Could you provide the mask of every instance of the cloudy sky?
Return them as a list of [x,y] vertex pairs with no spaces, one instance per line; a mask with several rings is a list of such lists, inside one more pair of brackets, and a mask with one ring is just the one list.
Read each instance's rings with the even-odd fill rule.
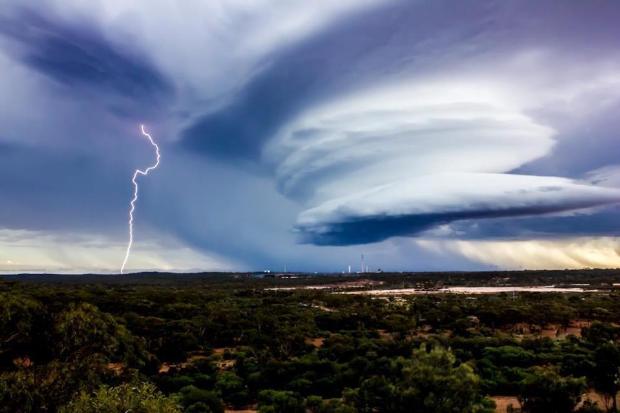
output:
[[128,270],[266,270],[342,271],[350,264],[357,270],[362,252],[371,268],[389,270],[620,267],[620,2],[594,1],[231,0],[190,1],[142,0],[0,0],[0,271],[115,272],[121,267],[127,242],[127,221],[133,171],[153,163],[153,149],[138,131],[142,122],[161,146],[161,167],[141,179],[135,222],[135,244],[127,266]]

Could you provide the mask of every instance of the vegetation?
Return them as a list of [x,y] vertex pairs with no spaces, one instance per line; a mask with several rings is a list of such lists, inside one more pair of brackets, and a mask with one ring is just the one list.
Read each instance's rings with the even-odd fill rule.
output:
[[[360,281],[360,277],[335,276],[255,279],[236,275],[110,277],[104,278],[30,277],[0,281],[0,412],[222,412],[226,409],[244,409],[268,412],[346,413],[351,412],[494,412],[493,396],[514,396],[513,412],[588,412],[617,411],[616,395],[620,389],[620,296],[612,286],[620,277],[612,272],[580,273],[580,277],[600,290],[594,293],[508,293],[483,295],[435,294],[389,297],[341,294],[337,283]],[[372,274],[363,278],[387,288],[416,286],[430,289],[462,280],[463,275],[436,275]],[[567,285],[577,277],[574,273],[541,273],[524,274],[533,284]],[[514,274],[474,275],[467,285],[521,284],[521,280]],[[313,284],[328,287],[323,289],[290,288]]]
[[103,386],[92,394],[86,392],[82,392],[72,401],[65,407],[61,409],[61,413],[95,413],[106,412],[123,413],[127,412],[142,413],[180,413],[181,411],[174,398],[164,396],[157,390],[155,386],[149,383],[144,383],[135,385],[129,384],[124,384],[114,387]]

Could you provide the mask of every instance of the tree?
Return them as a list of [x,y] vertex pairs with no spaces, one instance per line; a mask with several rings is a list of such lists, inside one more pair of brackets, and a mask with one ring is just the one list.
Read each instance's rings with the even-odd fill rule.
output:
[[72,401],[66,406],[60,410],[60,413],[123,413],[127,412],[138,413],[181,413],[181,410],[174,398],[164,396],[152,383],[141,383],[136,385],[129,384],[125,384],[115,387],[103,386],[93,393],[82,392]]
[[5,293],[0,293],[0,367],[10,365],[11,360],[17,357],[24,356],[33,357],[33,351],[42,340],[37,336],[41,334],[38,324],[44,325],[41,319],[45,311],[42,305],[37,301],[25,297],[15,296]]
[[258,411],[261,413],[304,413],[305,411],[304,400],[296,393],[289,391],[264,390],[259,393]]
[[584,378],[564,377],[560,376],[554,368],[542,367],[537,366],[528,370],[528,374],[520,384],[520,389],[519,400],[523,411],[529,413],[560,413],[573,411],[579,402],[586,389],[586,383]]
[[225,401],[236,406],[240,406],[248,402],[248,398],[249,396],[247,387],[241,378],[231,371],[225,371],[218,374],[216,381],[216,388],[220,393]]
[[398,388],[383,376],[375,376],[363,381],[360,387],[357,391],[357,407],[359,412],[364,413],[371,413],[375,411],[396,412],[404,411],[399,408],[400,403],[399,399],[402,389]]
[[595,389],[606,397],[606,405],[608,405],[611,398],[613,412],[617,411],[617,407],[616,395],[620,389],[620,350],[616,344],[609,342],[604,343],[597,347],[594,353],[594,367],[592,373],[592,381]]
[[472,413],[493,412],[493,402],[482,396],[479,389],[480,379],[468,364],[457,364],[454,356],[451,351],[437,346],[430,350],[425,345],[413,352],[413,357],[409,359],[399,358],[392,365],[393,373],[388,376],[375,376],[363,381],[354,398],[358,412],[423,412],[446,413],[453,412]]
[[185,387],[180,390],[181,398],[181,402],[188,412],[189,411],[207,413],[224,413],[224,407],[222,402],[215,391],[201,389],[195,386],[191,385]]
[[133,363],[140,363],[145,356],[141,347],[127,329],[116,321],[112,315],[101,311],[96,306],[86,303],[82,303],[75,305],[71,305],[57,316],[54,325],[54,334],[58,355],[61,360],[72,362],[93,354],[99,354],[106,358],[110,358]]
[[309,396],[306,400],[305,406],[306,412],[313,413],[356,413],[356,410],[352,406],[345,404],[345,401],[338,399],[328,399],[326,400],[319,396]]
[[101,383],[100,371],[94,371],[83,365],[61,362],[56,360],[46,364],[27,367],[21,367],[14,371],[0,373],[0,412],[4,413],[49,411],[53,412],[57,410],[59,406],[65,405],[80,389],[93,389]]
[[603,343],[614,341],[620,334],[620,328],[614,326],[608,323],[598,321],[594,321],[590,327],[584,328],[582,330],[582,336],[586,341],[594,344],[599,345]]

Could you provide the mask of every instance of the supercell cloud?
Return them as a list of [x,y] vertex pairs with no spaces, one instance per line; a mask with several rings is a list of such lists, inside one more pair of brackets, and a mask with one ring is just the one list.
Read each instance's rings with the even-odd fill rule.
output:
[[320,244],[351,244],[381,241],[391,236],[413,235],[435,225],[459,219],[547,214],[614,203],[620,201],[620,191],[556,177],[510,174],[513,170],[550,152],[553,148],[555,131],[526,115],[529,102],[520,100],[514,87],[481,83],[475,79],[455,83],[449,79],[422,81],[420,86],[401,86],[353,97],[317,110],[292,123],[271,145],[269,157],[276,162],[276,177],[283,192],[317,205],[299,214],[298,227],[308,241]]
[[620,266],[616,237],[620,232],[620,118],[620,53],[618,49],[620,5],[610,2],[519,1],[416,2],[393,0],[211,2],[123,1],[0,1],[0,225],[0,270],[115,271],[122,258],[131,173],[149,161],[151,155],[139,137],[138,123],[146,123],[161,144],[164,162],[143,188],[136,225],[136,257],[127,264],[129,269],[260,269],[339,270],[356,261],[363,251],[373,265],[388,269],[465,269],[539,267]]

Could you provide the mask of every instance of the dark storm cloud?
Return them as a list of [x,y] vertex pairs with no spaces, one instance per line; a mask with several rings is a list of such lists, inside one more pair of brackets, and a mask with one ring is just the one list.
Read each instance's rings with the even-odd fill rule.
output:
[[18,43],[16,52],[20,59],[33,69],[68,87],[99,91],[106,94],[113,93],[139,101],[160,101],[171,96],[173,89],[172,83],[141,55],[126,45],[112,44],[97,29],[95,24],[89,21],[65,22],[59,19],[53,20],[39,11],[27,8],[21,8],[8,15],[0,16],[0,33]]
[[[303,268],[328,269],[359,256],[358,244],[377,243],[363,248],[366,253],[385,251],[394,267],[407,267],[412,242],[405,237],[426,237],[442,225],[454,230],[449,236],[471,239],[617,234],[615,209],[568,215],[567,210],[605,205],[616,200],[614,185],[566,180],[557,185],[554,176],[582,179],[589,171],[617,162],[618,61],[620,7],[610,2],[390,1],[292,2],[231,2],[215,12],[209,2],[187,4],[161,1],[91,3],[67,0],[25,1],[19,4],[3,3],[0,9],[0,86],[8,97],[0,109],[0,228],[115,233],[114,239],[123,244],[132,170],[151,161],[151,153],[136,133],[136,123],[146,120],[162,146],[162,167],[142,183],[138,220],[141,236],[151,228],[203,252],[211,252],[258,269],[280,261]],[[411,185],[374,197],[365,193],[411,179]],[[518,173],[532,177],[527,183],[481,176],[471,182],[471,174],[511,177]],[[295,244],[295,236],[322,247]],[[529,198],[521,192],[533,187],[539,190]],[[602,200],[592,191],[604,185]],[[446,260],[464,266],[463,259],[451,257]]]
[[10,192],[10,197],[4,196],[0,210],[0,220],[5,228],[59,230],[70,228],[83,230],[105,227],[124,219],[124,211],[129,190],[126,184],[126,171],[113,163],[99,158],[94,154],[68,154],[44,148],[5,143],[0,145],[0,187],[6,193]]
[[[590,215],[544,218],[534,216],[558,212],[558,209],[571,209],[570,204],[559,207],[548,207],[534,206],[503,211],[486,209],[455,213],[446,213],[424,214],[384,217],[379,216],[340,222],[322,226],[317,230],[300,228],[300,239],[304,242],[320,245],[353,245],[379,242],[395,236],[414,236],[437,226],[452,223],[454,232],[463,234],[467,239],[480,238],[530,236],[534,234],[538,236],[559,235],[620,235],[620,222],[617,211],[596,216]],[[521,216],[531,217],[526,219],[517,219]],[[467,221],[461,224],[457,221]],[[475,220],[473,225],[470,220]]]
[[[609,23],[618,12],[617,8],[607,7],[605,16],[599,16],[600,11],[587,6],[571,7],[548,3],[507,4],[474,2],[463,4],[398,2],[357,16],[318,34],[304,42],[272,56],[264,64],[264,69],[257,74],[229,105],[204,117],[185,131],[183,143],[186,148],[223,159],[241,157],[256,160],[262,155],[266,143],[291,120],[334,96],[346,94],[354,90],[401,79],[413,73],[418,77],[459,64],[468,72],[475,72],[477,58],[488,59],[492,65],[512,55],[506,50],[529,50],[533,48],[545,48],[567,54],[577,44],[595,41],[602,47],[609,47],[617,33],[608,23],[602,23],[607,28],[593,34],[582,19],[603,19]],[[321,245],[349,245],[381,241],[394,236],[411,236],[438,225],[464,219],[493,219],[503,215],[490,210],[449,214],[435,213],[384,218],[371,216],[358,220],[328,223],[326,232],[309,232],[302,236],[303,241]],[[313,188],[341,180],[345,183],[354,179],[355,165],[374,163],[372,159],[356,159],[355,153],[359,145],[351,138],[345,146],[330,152],[329,144],[323,144],[319,161],[324,163],[337,150],[347,151],[347,157],[306,173],[303,169],[316,160],[302,157],[298,162],[302,166],[289,172],[291,177],[298,180],[292,189],[285,189],[285,180],[278,179],[278,187],[287,195],[304,199],[312,198]],[[550,152],[539,165],[544,164],[549,167],[537,167],[536,163],[511,171],[538,175],[551,172],[551,166],[558,162],[569,163],[569,155],[578,153],[568,139],[559,139],[560,153]],[[534,206],[523,209],[515,208],[508,216],[533,215],[571,209],[571,204],[551,208]],[[601,165],[601,161],[612,153],[608,151],[580,159],[580,173]],[[299,136],[305,133],[309,136],[304,142],[312,142],[312,136],[330,136],[318,124],[315,135],[311,126],[294,131]],[[562,130],[562,114],[551,123],[562,134],[583,136],[582,131],[572,129]],[[579,177],[578,166],[573,164],[572,173],[565,169],[557,175]],[[603,113],[601,122],[595,122],[603,129],[610,118]],[[536,17],[539,13],[553,18],[546,22]],[[312,147],[303,143],[302,148],[306,155]],[[379,159],[376,164],[389,163],[392,159]],[[537,74],[525,72],[525,78],[535,78]],[[597,51],[589,50],[586,55],[597,57]],[[404,153],[395,145],[394,156]],[[566,156],[562,155],[565,147],[571,152]],[[375,140],[388,138],[378,135]],[[358,127],[352,120],[352,129]]]
[[591,211],[587,213],[576,213],[557,216],[531,216],[520,218],[506,218],[487,221],[482,220],[454,222],[450,224],[451,233],[458,234],[462,238],[475,240],[490,239],[546,238],[578,236],[620,236],[620,208],[615,206],[596,211]]
[[[620,119],[617,115],[620,111],[620,100],[607,105],[600,110],[590,116],[570,122],[553,119],[553,115],[549,115],[549,121],[558,124],[560,138],[553,152],[521,167],[514,171],[515,173],[544,174],[580,178],[590,171],[603,166],[617,164],[620,151],[620,141],[619,137],[620,125]],[[565,123],[576,123],[567,128]]]
[[[329,28],[300,43],[268,56],[261,64],[262,68],[228,105],[201,118],[182,133],[184,144],[190,149],[218,157],[244,157],[254,159],[259,156],[263,146],[282,125],[301,111],[332,96],[398,79],[411,74],[421,76],[456,64],[466,66],[468,61],[482,57],[505,54],[507,49],[547,46],[573,51],[576,44],[595,42],[601,47],[608,47],[615,43],[619,30],[612,29],[612,21],[620,15],[617,8],[606,5],[600,10],[582,5],[566,6],[550,2],[522,2],[518,4],[472,1],[454,3],[450,1],[422,2],[399,1],[356,15]],[[589,18],[606,20],[605,29],[592,32],[587,22]],[[538,15],[553,16],[552,21],[545,23]],[[597,52],[584,48],[584,57]]]
[[[269,56],[261,63],[262,68],[238,94],[230,104],[201,118],[183,132],[183,143],[190,150],[205,153],[213,157],[258,159],[265,143],[289,120],[301,111],[331,96],[345,93],[355,87],[363,87],[396,78],[417,66],[429,71],[431,60],[426,56],[417,56],[415,48],[446,47],[451,59],[472,52],[450,44],[458,40],[482,46],[486,42],[479,38],[488,22],[475,20],[476,13],[489,10],[481,4],[466,5],[450,2],[453,12],[446,14],[441,6],[424,7],[416,2],[396,2],[352,17],[319,33],[307,40]],[[442,34],[441,38],[431,40],[426,33],[439,30]]]

